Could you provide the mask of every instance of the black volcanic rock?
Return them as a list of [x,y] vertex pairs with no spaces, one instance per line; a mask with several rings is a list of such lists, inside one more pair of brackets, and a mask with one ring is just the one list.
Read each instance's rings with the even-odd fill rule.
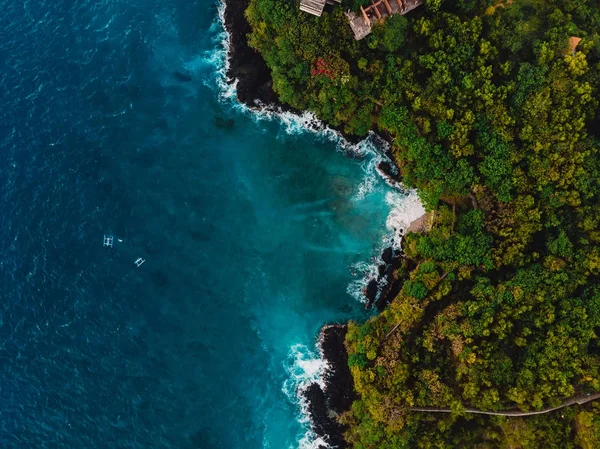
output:
[[379,312],[383,311],[387,305],[391,303],[399,293],[402,287],[403,280],[397,279],[393,273],[388,274],[388,284],[384,288],[381,294],[375,303],[375,306]]
[[356,397],[353,386],[353,380],[348,363],[348,357],[344,342],[347,332],[347,325],[329,325],[322,329],[322,341],[321,345],[324,360],[328,363],[329,367],[325,376],[325,383],[329,409],[334,411],[339,414],[349,410]]
[[367,309],[371,307],[371,306],[375,300],[378,290],[378,283],[376,279],[371,279],[367,285],[365,289],[365,295],[367,300],[366,307]]
[[[399,250],[394,250],[391,264],[387,265],[385,275],[386,283],[375,303],[375,306],[379,312],[383,311],[387,305],[391,303],[396,297],[399,294],[406,277],[405,273],[414,268],[414,262],[412,262],[408,259],[404,258]],[[403,266],[404,270],[398,270]]]
[[225,26],[230,35],[230,64],[228,74],[229,79],[238,79],[237,90],[238,100],[251,107],[255,107],[255,99],[267,104],[279,104],[277,96],[273,90],[270,72],[264,60],[260,54],[248,46],[246,35],[252,31],[244,15],[244,11],[248,7],[249,0],[227,0],[225,12]]
[[[394,185],[398,184],[402,182],[402,180],[399,174],[397,167],[386,161],[382,161],[377,164],[377,168],[380,174],[387,180],[390,185]],[[392,160],[393,156],[390,151],[386,151],[386,155]]]
[[393,251],[391,247],[387,247],[383,252],[381,256],[382,260],[388,265],[392,263],[393,257]]
[[334,424],[328,414],[325,395],[318,383],[311,383],[303,392],[304,397],[308,405],[308,412],[311,418],[312,429],[319,436],[323,437],[329,434],[332,429],[331,428]]
[[330,325],[324,327],[321,332],[321,346],[323,357],[328,367],[324,376],[325,389],[324,390],[316,383],[312,384],[302,393],[308,404],[308,410],[311,420],[313,431],[331,447],[342,449],[347,447],[343,435],[347,428],[339,423],[336,418],[341,414],[350,409],[352,403],[356,398],[353,386],[353,380],[348,364],[348,358],[344,343],[347,330],[347,325]]

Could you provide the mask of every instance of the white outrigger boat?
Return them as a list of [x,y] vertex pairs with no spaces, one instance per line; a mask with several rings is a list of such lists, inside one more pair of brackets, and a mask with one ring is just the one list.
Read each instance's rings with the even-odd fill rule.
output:
[[104,247],[111,247],[112,249],[113,245],[114,237],[112,236],[110,236],[104,235],[103,244]]

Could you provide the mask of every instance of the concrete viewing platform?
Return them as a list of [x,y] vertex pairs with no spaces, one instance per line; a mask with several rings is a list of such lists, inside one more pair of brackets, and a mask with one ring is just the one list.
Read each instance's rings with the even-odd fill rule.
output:
[[397,14],[404,15],[422,4],[424,0],[371,0],[371,4],[365,8],[360,7],[360,13],[348,12],[345,13],[349,21],[350,26],[354,34],[356,40],[362,39],[371,33],[373,24],[377,21],[382,21],[389,16]]

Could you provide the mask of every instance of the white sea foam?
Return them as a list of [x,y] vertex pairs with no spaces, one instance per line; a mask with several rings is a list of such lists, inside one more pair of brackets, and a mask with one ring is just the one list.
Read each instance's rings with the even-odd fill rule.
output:
[[[351,270],[355,279],[349,283],[346,290],[348,294],[356,300],[360,302],[366,303],[366,298],[364,292],[369,282],[378,277],[378,265],[384,263],[380,256],[385,248],[390,247],[395,250],[401,250],[403,237],[411,223],[423,215],[425,211],[416,191],[415,190],[403,191],[392,190],[385,193],[385,199],[386,203],[390,208],[386,221],[386,226],[388,233],[382,240],[381,244],[377,247],[377,255],[372,258],[370,262],[360,262],[352,265]],[[379,291],[386,285],[386,280],[384,279],[379,282]]]
[[386,221],[386,227],[393,234],[394,242],[391,246],[400,248],[402,237],[406,232],[411,223],[425,214],[425,210],[419,197],[416,190],[410,190],[407,196],[394,191],[391,191],[386,194],[386,202],[390,207],[390,212]]
[[214,34],[213,40],[218,47],[205,52],[202,57],[202,62],[211,66],[214,68],[214,77],[205,77],[203,80],[205,85],[209,87],[215,87],[222,101],[228,101],[231,105],[237,109],[242,109],[241,105],[235,101],[237,94],[236,90],[237,80],[229,80],[227,75],[230,65],[230,36],[225,27],[225,18],[226,2],[220,1],[217,9],[218,13],[216,21],[210,26],[210,32]]
[[298,390],[303,390],[312,383],[317,383],[324,389],[323,374],[326,367],[326,363],[322,358],[320,353],[310,350],[306,345],[300,344],[296,344],[291,347],[288,357],[286,369],[290,376],[283,386],[284,393],[289,397],[295,397]]
[[298,443],[298,449],[317,449],[323,447],[329,448],[330,447],[328,443],[320,437],[316,436],[313,432],[309,432],[300,439]]
[[371,262],[360,262],[356,263],[351,266],[351,271],[355,279],[349,283],[346,289],[347,294],[348,294],[357,301],[360,302],[366,303],[366,298],[364,292],[370,280],[376,278],[378,275],[378,265],[383,262],[374,257]]
[[[286,364],[286,370],[288,374],[288,378],[284,383],[282,390],[287,397],[293,402],[298,403],[300,409],[300,413],[297,419],[303,430],[303,436],[299,439],[297,449],[315,449],[321,446],[327,446],[326,442],[312,431],[308,411],[308,404],[302,392],[312,383],[316,383],[322,388],[324,388],[324,374],[327,368],[327,363],[323,360],[322,355],[317,351],[311,351],[306,345],[300,344],[296,344],[291,347]],[[292,445],[289,449],[295,449]]]

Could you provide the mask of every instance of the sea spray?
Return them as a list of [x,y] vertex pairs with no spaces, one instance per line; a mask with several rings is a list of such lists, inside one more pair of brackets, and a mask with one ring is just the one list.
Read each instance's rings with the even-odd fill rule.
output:
[[302,344],[296,344],[291,347],[286,364],[286,370],[290,377],[284,384],[282,389],[288,397],[295,396],[298,389],[304,388],[314,381],[324,388],[323,379],[323,373],[326,368],[326,363],[322,360],[322,355],[320,350],[315,351]]
[[[307,346],[300,344],[296,344],[291,347],[286,364],[286,370],[288,374],[288,378],[284,383],[282,390],[291,402],[298,404],[300,411],[297,420],[303,430],[301,436],[299,434],[298,449],[316,449],[320,447],[327,447],[327,443],[312,431],[308,410],[309,404],[302,392],[312,383],[317,383],[321,388],[325,388],[324,375],[328,364],[324,361],[320,345],[317,345],[316,351],[310,350]],[[296,449],[291,446],[290,449]]]

